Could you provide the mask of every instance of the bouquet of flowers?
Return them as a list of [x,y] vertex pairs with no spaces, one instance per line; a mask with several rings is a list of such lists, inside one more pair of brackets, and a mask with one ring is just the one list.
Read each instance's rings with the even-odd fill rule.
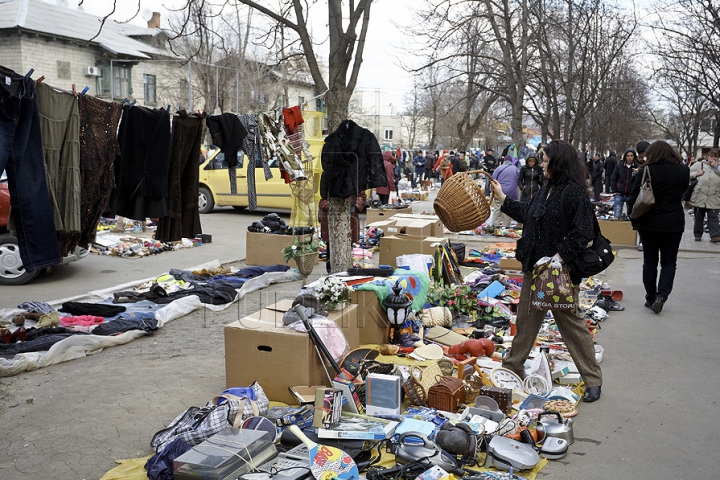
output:
[[317,286],[314,289],[315,296],[317,296],[321,304],[326,306],[330,310],[334,310],[340,308],[350,301],[350,290],[340,278],[333,276],[325,276],[320,279]]

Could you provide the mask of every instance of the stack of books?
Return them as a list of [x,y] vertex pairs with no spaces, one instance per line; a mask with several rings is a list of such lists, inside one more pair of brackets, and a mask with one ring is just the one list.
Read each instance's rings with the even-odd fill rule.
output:
[[345,439],[366,440],[384,440],[389,438],[394,435],[395,430],[399,423],[394,421],[363,415],[342,412],[339,424],[333,428],[318,428],[317,433],[319,438]]

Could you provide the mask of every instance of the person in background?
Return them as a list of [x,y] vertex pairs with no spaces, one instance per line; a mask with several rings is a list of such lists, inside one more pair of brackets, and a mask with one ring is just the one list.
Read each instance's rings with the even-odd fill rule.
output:
[[[542,257],[553,257],[565,265],[579,255],[594,237],[594,212],[585,188],[585,166],[572,145],[562,140],[552,140],[544,149],[542,166],[546,183],[531,202],[518,202],[506,195],[503,187],[496,179],[491,182],[496,201],[500,202],[502,211],[524,225],[522,238],[517,242],[516,257],[522,264],[523,278],[517,317],[517,333],[512,342],[512,348],[502,361],[502,365],[524,378],[524,364],[531,350],[535,345],[538,333],[545,319],[547,311],[530,309],[531,289],[533,282],[533,267]],[[584,318],[577,307],[573,310],[552,311],[555,322],[585,384],[584,402],[593,402],[601,398],[602,372],[596,359],[594,345]],[[569,269],[573,299],[578,299],[578,286],[581,281],[580,275]]]
[[[635,219],[631,220],[633,229],[638,231],[643,247],[643,266],[642,277],[645,290],[645,306],[657,314],[661,312],[672,290],[676,270],[678,250],[685,226],[685,216],[682,204],[682,196],[689,182],[690,174],[688,167],[682,164],[682,157],[665,141],[656,141],[646,149],[646,158],[641,165],[629,195],[628,202],[631,211],[638,197],[642,184],[643,169],[649,170],[655,203],[648,212]],[[658,280],[658,262],[661,268]]]
[[452,171],[453,175],[457,174],[466,170],[466,166],[464,158],[464,153],[460,152],[457,154],[451,150],[449,159],[451,163]]
[[390,192],[396,191],[395,182],[395,170],[396,160],[392,152],[386,150],[383,154],[383,162],[388,181],[386,186],[382,187],[376,187],[376,192],[378,195],[382,204],[386,206],[389,202],[389,198]]
[[[628,147],[623,156],[623,162],[619,163],[612,174],[611,181],[614,186],[614,199],[613,214],[616,219],[620,219],[623,214],[623,206],[626,205],[629,194],[632,187],[637,170],[638,165],[637,160],[637,156],[634,149]],[[628,207],[627,212],[628,217],[631,210]]]
[[[491,175],[498,166],[498,160],[494,155],[494,151],[491,147],[485,150],[485,154],[482,158],[482,168]],[[486,197],[490,195],[490,181],[486,177],[485,184],[484,193]]]
[[524,166],[520,169],[518,179],[518,184],[521,194],[520,201],[529,202],[537,193],[543,184],[544,177],[542,169],[537,160],[537,155],[534,153],[528,156]]
[[614,193],[613,185],[611,179],[611,177],[617,165],[617,160],[615,152],[611,151],[608,157],[606,158],[604,166],[605,172],[605,193]]
[[718,169],[718,150],[710,150],[706,161],[695,162],[690,168],[690,178],[699,180],[693,191],[689,204],[693,206],[694,218],[693,232],[695,241],[702,241],[704,230],[704,221],[706,216],[711,243],[720,243],[720,225],[719,221],[720,205],[720,173]]
[[419,150],[413,160],[413,164],[415,169],[414,184],[411,186],[414,188],[423,180],[424,172],[425,174],[426,159],[422,150]]
[[592,169],[590,175],[591,180],[594,191],[594,200],[596,203],[600,201],[600,196],[602,192],[603,188],[603,184],[604,164],[599,153],[596,153],[591,161],[591,165]]
[[[503,164],[496,168],[492,176],[492,178],[498,181],[502,187],[503,193],[503,198],[506,196],[513,200],[518,200],[518,179],[519,171],[514,164],[511,156],[507,155],[504,160]],[[489,227],[497,227],[501,216],[502,218],[503,226],[509,229],[511,221],[507,214],[501,212],[501,204],[496,197],[491,208],[491,214],[487,224]]]
[[434,171],[438,174],[440,180],[441,186],[446,179],[451,177],[453,173],[452,170],[452,166],[449,155],[447,150],[444,150],[441,155],[439,155],[434,167]]
[[424,171],[425,176],[425,180],[431,180],[434,175],[433,169],[439,153],[435,152],[433,155],[433,152],[428,150],[426,153],[426,158],[425,173]]

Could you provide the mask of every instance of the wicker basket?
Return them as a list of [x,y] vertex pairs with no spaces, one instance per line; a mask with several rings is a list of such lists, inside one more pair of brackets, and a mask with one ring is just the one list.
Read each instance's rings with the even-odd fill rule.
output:
[[490,196],[490,201],[486,198],[482,189],[470,175],[476,173],[481,173],[491,178],[490,174],[482,170],[457,173],[445,180],[434,201],[434,210],[443,223],[450,231],[455,232],[474,229],[490,217],[490,203],[494,197]]
[[427,402],[428,406],[444,411],[453,412],[457,409],[459,404],[465,402],[465,386],[462,381],[454,377],[443,376],[439,378],[437,383],[430,387],[428,391]]
[[408,378],[403,384],[403,389],[413,405],[423,406],[427,406],[427,398],[429,388],[436,383],[439,378],[442,377],[442,371],[439,365],[436,363],[424,368],[413,365],[410,369],[410,374]]

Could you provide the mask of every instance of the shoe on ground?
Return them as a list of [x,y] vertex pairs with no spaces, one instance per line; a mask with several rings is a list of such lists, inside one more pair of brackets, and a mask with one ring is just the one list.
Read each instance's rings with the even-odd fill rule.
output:
[[711,236],[710,242],[715,243],[720,243],[720,236],[713,236],[712,238]]
[[583,399],[584,402],[589,403],[597,401],[601,395],[601,386],[597,386],[595,387],[587,387],[584,394]]
[[644,306],[648,308],[652,308],[652,303],[648,300],[647,300],[644,305]]
[[637,250],[642,252],[643,250],[643,246],[644,245],[640,244],[637,246]]
[[663,298],[658,296],[655,300],[651,307],[650,307],[653,312],[657,314],[661,313],[662,310],[664,305],[665,301]]

